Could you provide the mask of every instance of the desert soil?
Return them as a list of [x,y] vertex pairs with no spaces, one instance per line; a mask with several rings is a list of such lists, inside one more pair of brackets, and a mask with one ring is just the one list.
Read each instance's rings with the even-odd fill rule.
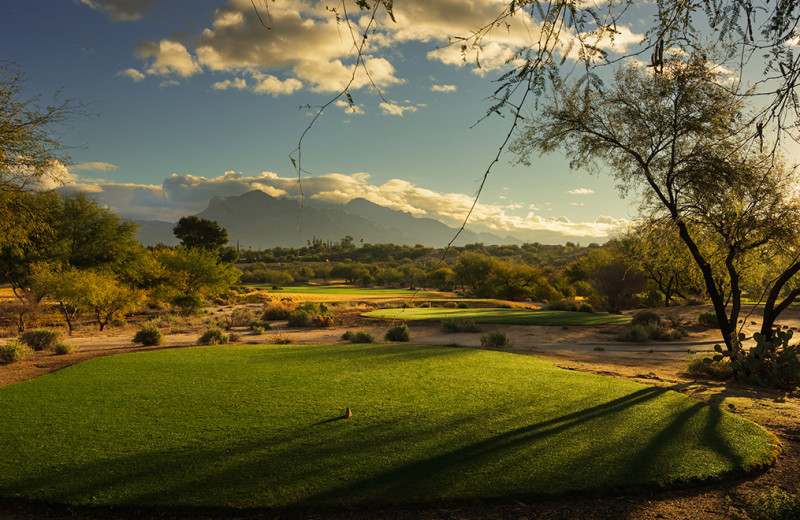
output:
[[[507,350],[522,355],[537,355],[560,367],[628,379],[673,389],[722,407],[758,423],[776,436],[782,444],[782,453],[774,466],[748,476],[677,490],[636,492],[609,497],[578,496],[555,501],[535,503],[514,502],[454,504],[405,508],[332,511],[294,511],[270,512],[89,510],[9,502],[0,503],[0,518],[18,520],[41,518],[71,519],[120,518],[209,518],[408,519],[574,519],[726,519],[729,504],[742,505],[749,496],[777,486],[791,493],[800,493],[800,403],[799,395],[748,387],[731,382],[716,382],[693,378],[684,372],[689,352],[708,352],[719,339],[718,333],[701,327],[689,328],[689,337],[675,343],[623,344],[613,341],[617,327],[547,327],[504,325],[485,325],[483,331],[504,330],[514,342]],[[0,366],[0,386],[27,380],[95,357],[164,348],[180,348],[195,345],[203,325],[177,325],[177,331],[166,335],[167,344],[157,347],[135,346],[130,340],[138,325],[131,324],[100,333],[90,328],[77,331],[68,341],[76,347],[70,355],[58,356],[48,353],[36,353],[21,362]],[[344,330],[367,330],[380,339],[390,322],[367,320],[358,316],[362,309],[354,307],[339,314],[344,323],[335,327],[322,329],[289,329],[282,321],[264,335],[253,335],[243,328],[233,330],[240,334],[239,343],[261,344],[287,339],[296,344],[338,343]],[[446,334],[435,323],[409,322],[413,342],[480,347],[479,334]],[[792,309],[781,323],[785,327],[800,328],[800,311]],[[669,310],[687,318],[696,316],[703,307],[687,307]],[[210,308],[209,315],[224,315],[231,307]],[[742,325],[746,329],[758,330],[748,316]],[[250,304],[255,313],[261,305]]]

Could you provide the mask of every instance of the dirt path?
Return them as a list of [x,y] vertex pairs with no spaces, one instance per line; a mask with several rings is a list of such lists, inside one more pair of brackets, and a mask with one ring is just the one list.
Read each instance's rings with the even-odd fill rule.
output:
[[[686,489],[622,495],[614,497],[582,497],[532,504],[518,502],[486,504],[475,503],[416,508],[333,511],[294,511],[277,515],[262,512],[178,511],[128,511],[75,509],[0,502],[0,519],[31,520],[35,518],[76,519],[158,518],[163,519],[249,518],[358,519],[384,518],[388,520],[413,518],[458,520],[527,518],[534,519],[718,519],[727,518],[728,499],[740,505],[747,495],[777,486],[792,493],[800,492],[800,398],[779,392],[749,388],[733,383],[718,383],[693,379],[684,373],[688,352],[710,350],[717,339],[713,331],[693,331],[688,342],[630,346],[613,342],[614,327],[583,328],[579,327],[485,326],[483,330],[504,330],[515,344],[507,351],[523,355],[538,355],[561,367],[628,379],[673,389],[737,413],[765,427],[781,441],[783,451],[776,465],[756,475]],[[130,327],[103,334],[90,331],[80,332],[68,340],[77,348],[67,356],[39,353],[19,363],[0,367],[0,386],[26,380],[94,357],[162,348],[179,348],[195,345],[200,328],[167,335],[167,345],[159,347],[136,347],[131,341],[135,327]],[[269,343],[279,338],[302,344],[338,342],[343,330],[367,330],[380,339],[389,322],[366,322],[354,312],[345,317],[345,326],[328,329],[288,329],[282,322],[266,334],[255,336],[240,328],[240,343]],[[409,323],[413,342],[480,347],[480,334],[446,334],[436,323]],[[796,313],[785,326],[800,326],[800,313]]]

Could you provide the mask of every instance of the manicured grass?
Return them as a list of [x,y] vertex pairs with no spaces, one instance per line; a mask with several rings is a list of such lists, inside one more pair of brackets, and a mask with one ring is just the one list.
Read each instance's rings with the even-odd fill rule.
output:
[[[235,346],[177,349],[100,358],[0,390],[0,496],[73,504],[146,506],[263,507],[412,503],[452,499],[504,497],[528,498],[685,483],[745,470],[774,457],[774,437],[749,421],[675,392],[611,378],[563,370],[532,357],[470,349],[409,345],[345,345],[317,346]],[[352,418],[341,419],[345,407],[352,408]]]
[[[278,290],[272,290],[270,285],[258,284],[245,284],[249,287],[264,289],[271,293],[280,294],[280,293],[299,294],[326,295],[354,295],[359,296],[382,295],[387,295],[410,296],[416,292],[405,289],[377,289],[357,287],[331,286],[286,286],[282,289]],[[420,291],[415,293],[418,296],[426,296],[434,293],[424,291]]]
[[599,313],[593,313],[504,308],[485,308],[451,309],[431,307],[432,308],[406,308],[384,309],[363,313],[362,316],[375,318],[432,321],[440,321],[444,319],[456,319],[469,320],[479,323],[496,324],[540,325],[545,326],[627,324],[633,319],[629,316]]

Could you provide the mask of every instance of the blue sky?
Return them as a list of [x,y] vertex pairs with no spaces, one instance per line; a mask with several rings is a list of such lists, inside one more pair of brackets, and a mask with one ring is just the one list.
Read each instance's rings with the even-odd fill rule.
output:
[[[332,14],[314,0],[286,0],[256,1],[269,30],[259,23],[250,0],[70,0],[55,2],[5,0],[0,25],[0,58],[14,60],[27,75],[26,93],[47,96],[59,89],[63,98],[76,98],[87,105],[89,115],[75,119],[62,135],[73,159],[66,183],[86,191],[125,217],[170,220],[202,210],[212,195],[233,195],[260,188],[276,196],[298,197],[295,172],[288,157],[311,118],[306,105],[320,105],[330,100],[349,73],[353,55],[346,26],[336,24]],[[303,167],[312,174],[303,180],[305,194],[312,200],[344,202],[360,195],[383,205],[456,224],[466,212],[479,181],[505,135],[510,121],[496,117],[470,128],[482,116],[509,49],[528,39],[532,26],[518,27],[490,39],[481,71],[461,62],[458,47],[443,47],[448,35],[461,35],[499,10],[503,0],[407,0],[396,4],[397,24],[382,21],[367,53],[369,69],[387,102],[366,85],[352,90],[357,113],[345,106],[331,106],[309,133],[303,148]],[[512,166],[507,153],[494,168],[469,229],[488,230],[546,242],[603,242],[611,234],[626,228],[636,209],[618,197],[611,178],[572,171],[560,155],[543,158],[532,167]],[[618,50],[638,39],[635,32],[622,27]]]

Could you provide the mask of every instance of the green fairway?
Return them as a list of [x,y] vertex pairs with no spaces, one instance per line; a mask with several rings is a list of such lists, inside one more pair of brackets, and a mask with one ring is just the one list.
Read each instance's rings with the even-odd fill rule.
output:
[[[150,506],[263,507],[413,503],[441,500],[501,497],[536,498],[572,492],[593,492],[686,483],[746,470],[775,456],[774,437],[749,421],[675,392],[611,378],[558,369],[536,358],[481,350],[413,345],[347,345],[317,346],[234,346],[176,349],[99,358],[28,381],[0,388],[0,496],[69,504]],[[353,410],[352,418],[341,419],[345,406]]]
[[627,324],[633,319],[629,316],[612,314],[557,311],[504,308],[485,308],[451,309],[431,307],[432,308],[405,308],[383,309],[362,313],[363,317],[390,319],[434,321],[440,321],[444,319],[455,319],[470,320],[477,323],[555,326],[574,325],[606,325]]
[[258,284],[245,284],[249,287],[263,289],[275,294],[286,293],[302,294],[321,295],[354,295],[358,296],[385,295],[410,296],[414,294],[418,296],[426,296],[433,293],[422,291],[417,292],[405,289],[377,289],[357,287],[331,286],[287,286],[279,290],[272,290],[270,285]]

